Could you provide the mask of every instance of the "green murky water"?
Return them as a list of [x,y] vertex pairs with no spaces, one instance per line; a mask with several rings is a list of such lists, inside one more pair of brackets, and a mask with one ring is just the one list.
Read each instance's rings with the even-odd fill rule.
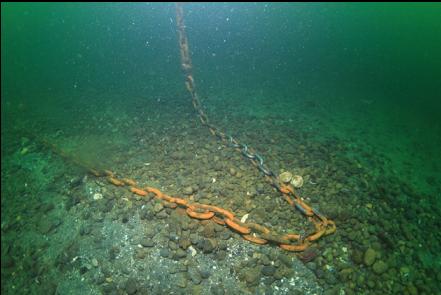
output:
[[[279,231],[308,231],[307,223],[297,211],[288,210],[279,195],[242,156],[215,139],[199,124],[183,82],[175,24],[175,7],[173,3],[102,4],[2,3],[1,49],[2,254],[2,293],[7,294],[190,294],[274,294],[436,294],[441,288],[440,226],[441,194],[441,7],[438,3],[358,4],[232,3],[184,4],[184,9],[196,83],[206,112],[213,124],[256,149],[275,173],[287,171],[302,175],[306,181],[299,194],[338,224],[336,233],[318,240],[314,259],[306,261],[273,245],[256,247],[225,228],[195,221],[152,200],[148,202],[87,173],[75,160],[97,169],[109,169],[146,185],[158,187],[172,195],[186,195],[198,201],[219,205]],[[47,143],[68,156],[61,158]]]

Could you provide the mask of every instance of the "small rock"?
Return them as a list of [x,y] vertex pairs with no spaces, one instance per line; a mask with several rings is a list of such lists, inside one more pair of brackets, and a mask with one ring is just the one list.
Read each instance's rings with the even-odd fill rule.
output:
[[407,292],[408,290],[409,294],[414,295],[418,295],[418,291],[416,287],[411,283],[410,282],[407,286]]
[[315,271],[317,268],[317,264],[314,262],[310,262],[306,263],[306,265],[310,270]]
[[202,279],[200,273],[195,269],[190,269],[189,274],[189,276],[193,283],[197,285],[201,283]]
[[254,268],[252,269],[247,270],[249,271],[245,271],[245,275],[244,278],[246,282],[250,285],[255,285],[260,277],[259,272],[257,268]]
[[176,251],[176,252],[174,256],[174,257],[178,259],[185,258],[187,255],[187,253],[183,250],[180,248],[179,247]]
[[202,245],[202,249],[204,253],[210,253],[217,247],[217,243],[216,240],[212,239],[207,239],[203,241]]
[[210,275],[210,271],[209,270],[205,268],[201,268],[199,271],[200,275],[203,279],[207,279]]
[[157,213],[158,213],[163,210],[164,207],[163,204],[158,202],[159,203],[156,203],[153,209],[154,212]]
[[181,273],[178,275],[177,276],[176,280],[176,284],[178,287],[185,288],[187,285],[187,279],[185,275]]
[[143,238],[140,242],[140,244],[144,247],[153,247],[154,245],[154,241],[153,243],[152,239],[147,238]]
[[91,261],[91,262],[94,267],[98,267],[98,262],[96,258],[93,258]]
[[146,230],[144,234],[145,236],[145,237],[149,238],[153,238],[155,236],[156,232],[152,229],[150,229],[150,228]]
[[162,219],[168,218],[168,215],[166,210],[164,210],[156,214],[156,217]]
[[278,257],[278,258],[282,263],[288,267],[291,267],[293,262],[292,263],[292,258],[284,254],[280,254]]
[[351,268],[346,268],[342,270],[339,273],[339,275],[341,279],[343,282],[347,282],[348,281],[350,277],[353,272],[353,269]]
[[185,250],[186,249],[191,245],[191,241],[187,238],[182,238],[184,239],[180,239],[179,242],[179,246],[183,249]]
[[54,204],[50,203],[45,203],[47,204],[43,204],[41,208],[41,211],[44,213],[46,213],[54,209],[55,208]]
[[183,191],[184,194],[186,195],[190,195],[194,193],[194,191],[193,187],[189,186],[187,187],[185,187]]
[[277,269],[273,266],[269,265],[270,266],[264,266],[262,269],[262,274],[266,276],[273,276],[276,270]]
[[377,274],[381,274],[385,272],[388,268],[388,266],[385,262],[380,260],[380,261],[375,262],[372,267],[373,271]]
[[160,250],[160,253],[161,257],[168,258],[170,253],[170,251],[166,248],[164,248]]
[[215,230],[213,222],[210,222],[206,224],[203,229],[203,236],[207,238],[211,238],[215,236]]
[[366,266],[368,266],[372,265],[375,261],[377,254],[375,250],[371,248],[368,248],[365,253],[364,256],[364,262]]
[[352,259],[354,262],[354,263],[358,264],[362,264],[363,262],[363,252],[358,250],[354,250],[352,254]]
[[137,283],[135,279],[129,278],[126,283],[125,285],[125,289],[127,293],[127,294],[131,295],[136,293],[138,288]]

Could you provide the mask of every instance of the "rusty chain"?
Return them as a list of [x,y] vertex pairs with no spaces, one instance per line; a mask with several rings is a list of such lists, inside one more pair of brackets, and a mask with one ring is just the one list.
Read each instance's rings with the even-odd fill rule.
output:
[[181,65],[186,78],[185,84],[192,98],[192,103],[202,124],[208,127],[210,132],[225,143],[238,151],[263,173],[266,179],[274,188],[280,192],[291,207],[297,209],[314,224],[315,231],[307,235],[291,233],[280,234],[262,225],[251,222],[241,222],[233,212],[216,206],[192,202],[182,198],[170,196],[153,187],[140,188],[133,179],[118,177],[113,171],[95,169],[84,163],[71,157],[46,140],[40,140],[34,136],[30,135],[43,145],[62,157],[85,169],[96,177],[105,177],[110,184],[119,187],[128,187],[131,193],[144,197],[151,196],[168,204],[170,208],[184,208],[189,217],[202,220],[211,220],[216,223],[228,227],[240,234],[246,240],[261,245],[269,243],[273,243],[288,251],[303,251],[322,236],[332,234],[336,229],[335,223],[324,216],[318,210],[307,205],[297,194],[292,186],[280,182],[276,174],[265,165],[262,157],[252,149],[231,136],[226,134],[211,124],[203,109],[197,94],[192,73],[192,67],[181,4],[176,4],[176,16],[181,56]]
[[[270,234],[268,229],[261,227],[254,228],[248,226],[248,232],[251,229],[258,232],[258,236],[252,236],[244,230],[238,232],[245,234],[244,238],[257,243],[263,243],[272,240],[276,242],[280,242],[280,246],[284,249],[294,251],[300,251],[306,249],[310,242],[318,239],[323,235],[331,234],[336,231],[335,223],[324,216],[318,210],[307,205],[296,193],[291,185],[285,185],[281,183],[275,173],[266,166],[262,157],[246,145],[241,143],[236,139],[230,135],[226,134],[210,123],[208,117],[204,111],[197,92],[194,78],[192,72],[192,65],[188,39],[186,34],[183,7],[181,3],[176,3],[176,20],[181,58],[181,65],[185,78],[185,84],[187,89],[191,96],[193,106],[198,115],[201,122],[204,126],[208,127],[209,131],[223,142],[236,149],[264,174],[267,181],[282,194],[289,204],[300,211],[303,215],[307,216],[310,221],[314,223],[316,231],[305,238],[296,234],[288,234],[282,237],[273,238]],[[289,242],[294,241],[299,242],[296,246]],[[246,228],[243,224],[239,226]]]

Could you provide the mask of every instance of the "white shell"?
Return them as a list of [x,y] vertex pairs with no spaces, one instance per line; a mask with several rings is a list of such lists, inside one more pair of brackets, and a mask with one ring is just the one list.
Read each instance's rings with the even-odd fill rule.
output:
[[241,222],[244,223],[245,223],[249,216],[249,214],[245,214],[241,219]]
[[103,198],[103,195],[100,193],[96,193],[93,195],[93,199],[95,200],[99,200]]
[[303,177],[299,175],[294,175],[292,178],[291,182],[290,182],[293,187],[298,188],[302,187],[303,185]]

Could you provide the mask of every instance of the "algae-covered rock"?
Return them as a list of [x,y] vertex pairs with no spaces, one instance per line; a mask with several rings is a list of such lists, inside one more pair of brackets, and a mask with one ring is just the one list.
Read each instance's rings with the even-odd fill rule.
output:
[[365,253],[364,256],[364,262],[366,266],[371,266],[375,261],[377,254],[375,250],[371,248],[368,248]]

